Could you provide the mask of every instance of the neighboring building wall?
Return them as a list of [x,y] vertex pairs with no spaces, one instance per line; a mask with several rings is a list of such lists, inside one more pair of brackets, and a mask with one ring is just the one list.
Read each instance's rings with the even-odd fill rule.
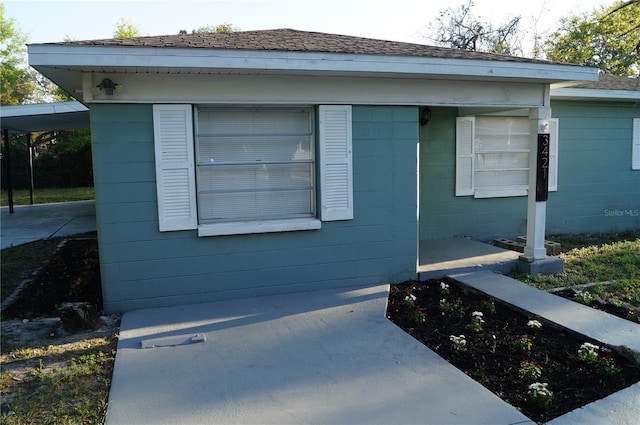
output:
[[420,127],[420,219],[420,240],[426,240],[457,237],[469,237],[477,240],[486,241],[501,237],[514,237],[526,233],[527,197],[475,199],[471,196],[455,197],[455,130],[458,108],[432,108],[432,118],[426,127]]
[[640,229],[640,171],[631,169],[632,134],[632,119],[640,117],[640,106],[631,102],[624,103],[576,101],[552,101],[552,115],[559,118],[559,159],[558,192],[550,193],[547,211],[547,234],[595,232],[610,232]]
[[416,145],[418,137],[418,108],[353,106],[354,220],[322,223],[322,230],[198,238],[197,231],[159,232],[157,218],[152,115],[152,105],[95,105],[91,106],[95,184],[101,268],[105,311],[114,312],[259,295],[343,286],[401,282],[415,277],[417,244],[416,201]]
[[[621,231],[640,228],[640,171],[631,171],[632,120],[640,116],[640,107],[630,103],[552,101],[552,115],[559,119],[558,192],[550,192],[547,207],[547,234]],[[469,237],[485,242],[501,237],[511,238],[526,234],[527,197],[476,199],[470,196],[455,197],[455,120],[458,108],[433,108],[433,114],[428,126],[420,128],[420,233],[420,240],[456,237]]]

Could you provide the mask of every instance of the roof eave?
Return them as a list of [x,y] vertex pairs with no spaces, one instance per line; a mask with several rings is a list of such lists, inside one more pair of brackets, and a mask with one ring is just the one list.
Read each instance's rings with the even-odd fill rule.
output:
[[[594,68],[548,63],[450,58],[310,52],[263,50],[142,47],[108,46],[81,46],[53,44],[36,44],[28,46],[30,65],[46,75],[54,70],[75,73],[87,72],[188,73],[198,69],[198,73],[229,73],[284,74],[332,76],[356,76],[406,78],[433,78],[520,81],[543,83],[549,84],[564,81],[598,81],[598,71]],[[68,91],[74,87],[62,87]]]
[[576,100],[612,101],[623,101],[640,102],[640,91],[624,90],[597,89],[581,88],[560,88],[558,89],[551,89],[550,93],[551,99]]

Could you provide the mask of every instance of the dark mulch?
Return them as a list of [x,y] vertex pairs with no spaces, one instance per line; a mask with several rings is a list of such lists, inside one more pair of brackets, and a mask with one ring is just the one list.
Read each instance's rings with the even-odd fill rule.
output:
[[[584,336],[553,326],[536,317],[531,317],[494,300],[495,315],[484,314],[483,330],[477,333],[467,329],[473,311],[481,311],[482,302],[490,301],[489,296],[463,289],[454,282],[448,282],[450,294],[441,294],[440,281],[410,282],[400,285],[392,286],[387,313],[390,320],[468,375],[489,389],[501,398],[519,409],[532,420],[542,423],[618,391],[640,381],[640,367],[631,360],[615,352],[610,353],[616,365],[622,368],[622,372],[605,378],[597,373],[594,366],[578,359],[577,353],[583,342],[600,343]],[[528,400],[527,393],[529,383],[519,378],[518,371],[524,360],[533,361],[542,367],[542,376],[536,381],[548,383],[548,387],[553,393],[553,400],[547,408],[538,407]],[[449,335],[465,335],[468,349],[464,352],[454,350]],[[530,336],[533,348],[528,352],[518,350],[513,343],[523,335]],[[426,319],[421,325],[411,320],[416,307],[421,309]],[[530,319],[537,319],[543,323],[542,329],[534,331],[526,325]],[[416,296],[415,307],[407,306],[404,300],[409,290]],[[453,306],[450,312],[442,313],[439,302],[444,298]]]
[[56,252],[49,261],[39,272],[33,280],[24,287],[20,294],[2,313],[2,319],[46,317],[57,316],[56,307],[65,302],[76,302],[80,301],[89,302],[102,311],[102,296],[97,241],[94,237],[87,239],[68,239]]
[[[596,299],[587,304],[589,307],[600,310],[635,323],[640,323],[640,315],[637,309],[632,308],[634,307],[623,305],[617,305],[610,301],[607,301]],[[576,300],[575,292],[571,289],[567,289],[565,290],[552,292],[553,294],[575,302],[580,302]]]

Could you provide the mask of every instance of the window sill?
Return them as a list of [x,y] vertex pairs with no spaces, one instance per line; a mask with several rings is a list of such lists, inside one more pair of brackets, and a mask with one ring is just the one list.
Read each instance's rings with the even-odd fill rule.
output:
[[488,198],[511,197],[528,196],[528,188],[503,188],[495,189],[476,189],[474,193],[474,198],[479,198],[481,199]]
[[209,236],[236,235],[243,234],[264,233],[309,230],[316,230],[321,228],[321,221],[316,218],[300,218],[296,219],[266,220],[208,224],[198,226],[198,237]]

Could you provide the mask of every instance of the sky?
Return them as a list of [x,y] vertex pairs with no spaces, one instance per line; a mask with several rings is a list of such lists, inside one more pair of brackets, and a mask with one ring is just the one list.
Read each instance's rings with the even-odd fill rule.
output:
[[[434,44],[429,39],[429,23],[435,23],[440,12],[467,3],[467,0],[264,0],[150,0],[146,1],[116,0],[103,1],[93,0],[63,1],[59,0],[0,0],[5,6],[5,18],[14,19],[20,31],[27,36],[30,44],[62,41],[66,38],[80,40],[110,38],[121,18],[130,21],[141,31],[141,35],[156,35],[177,34],[182,28],[189,32],[202,26],[229,23],[241,30],[288,28],[424,44]],[[522,16],[522,30],[532,30],[535,26],[540,34],[557,28],[559,19],[571,14],[590,13],[596,8],[613,4],[614,0],[474,0],[473,14],[497,26],[516,16]]]

